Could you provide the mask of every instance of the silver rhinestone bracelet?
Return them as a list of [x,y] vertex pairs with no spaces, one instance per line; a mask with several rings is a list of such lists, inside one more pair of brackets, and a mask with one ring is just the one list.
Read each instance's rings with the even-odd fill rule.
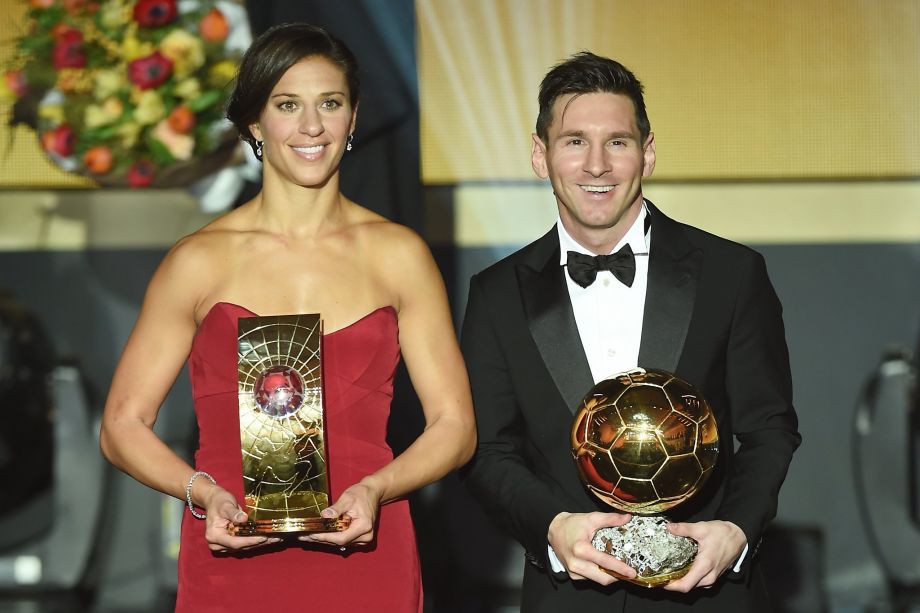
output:
[[185,490],[187,504],[191,513],[195,518],[202,519],[206,519],[206,514],[198,513],[195,509],[191,497],[192,488],[195,481],[200,475],[208,479],[212,484],[216,486],[216,481],[209,473],[202,471],[196,471],[191,476],[186,487],[186,492]]

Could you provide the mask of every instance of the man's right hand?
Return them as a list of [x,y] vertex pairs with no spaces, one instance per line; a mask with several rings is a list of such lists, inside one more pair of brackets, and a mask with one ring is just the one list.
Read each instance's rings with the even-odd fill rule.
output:
[[550,524],[547,537],[549,544],[572,580],[588,579],[603,585],[609,585],[619,580],[616,577],[603,571],[607,570],[626,578],[633,578],[636,574],[635,570],[611,555],[599,551],[590,543],[596,531],[601,528],[621,526],[631,519],[630,514],[591,512],[593,513],[570,513],[564,512],[557,515]]

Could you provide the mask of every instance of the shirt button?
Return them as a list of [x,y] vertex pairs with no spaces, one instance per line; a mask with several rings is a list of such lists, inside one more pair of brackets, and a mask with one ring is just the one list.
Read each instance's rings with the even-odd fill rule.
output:
[[603,285],[606,287],[608,287],[610,283],[610,280],[608,279],[604,279],[603,281]]
[[608,349],[607,354],[609,357],[613,357],[616,355],[616,351],[613,349]]

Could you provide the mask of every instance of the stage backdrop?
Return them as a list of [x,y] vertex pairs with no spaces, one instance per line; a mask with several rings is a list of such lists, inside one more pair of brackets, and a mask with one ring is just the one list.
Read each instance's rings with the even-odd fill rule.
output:
[[649,115],[660,147],[657,178],[667,180],[915,177],[920,175],[920,116],[916,111],[920,92],[919,4],[913,0],[870,1],[807,0],[656,2],[600,0],[476,0],[460,2],[417,0],[419,35],[424,180],[429,183],[532,178],[527,152],[537,110],[536,87],[548,67],[583,48],[617,59],[633,70],[644,84]]

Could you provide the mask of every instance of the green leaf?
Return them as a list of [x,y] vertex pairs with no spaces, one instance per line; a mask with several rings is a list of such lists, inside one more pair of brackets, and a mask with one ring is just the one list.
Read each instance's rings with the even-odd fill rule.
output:
[[218,90],[206,90],[197,98],[189,101],[188,105],[193,112],[197,113],[213,105],[222,99],[222,93]]
[[118,135],[118,125],[109,125],[97,128],[84,130],[83,135],[87,140],[97,144],[112,139]]
[[158,165],[163,166],[175,162],[176,160],[169,151],[165,145],[151,136],[147,138],[147,143],[151,153],[152,160]]

